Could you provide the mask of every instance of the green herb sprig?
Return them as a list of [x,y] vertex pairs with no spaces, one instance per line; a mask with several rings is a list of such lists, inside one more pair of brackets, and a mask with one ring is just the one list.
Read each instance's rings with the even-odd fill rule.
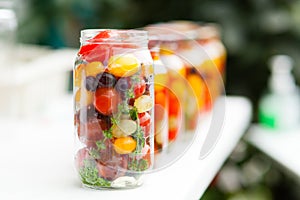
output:
[[99,177],[98,172],[98,170],[96,166],[96,162],[95,161],[90,159],[86,159],[85,161],[84,159],[84,167],[80,169],[79,173],[81,177],[83,183],[89,185],[101,187],[109,187],[111,186],[111,182],[103,178]]

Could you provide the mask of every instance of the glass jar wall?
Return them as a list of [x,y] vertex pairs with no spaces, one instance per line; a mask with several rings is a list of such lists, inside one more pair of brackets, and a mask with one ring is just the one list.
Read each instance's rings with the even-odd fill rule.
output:
[[155,105],[155,118],[154,116],[155,124],[155,153],[159,153],[165,150],[168,145],[169,141],[169,103],[168,80],[168,70],[163,64],[160,59],[159,50],[159,46],[160,42],[154,38],[152,40],[150,35],[149,48],[153,59],[154,75],[154,83]]

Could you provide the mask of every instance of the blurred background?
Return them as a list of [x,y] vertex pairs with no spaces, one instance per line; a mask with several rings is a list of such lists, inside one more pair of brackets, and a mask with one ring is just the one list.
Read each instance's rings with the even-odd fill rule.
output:
[[[267,83],[270,73],[268,61],[273,54],[288,54],[294,61],[293,73],[297,84],[300,80],[300,0],[246,0],[242,1],[234,0],[143,0],[51,0],[16,0],[8,1],[0,0],[0,9],[12,9],[15,15],[9,14],[0,14],[0,18],[9,16],[10,22],[7,29],[11,30],[10,38],[4,38],[3,41],[11,41],[18,46],[17,50],[11,50],[10,54],[29,60],[31,55],[26,51],[27,46],[19,46],[25,44],[30,46],[31,50],[35,50],[35,55],[47,54],[48,49],[79,48],[79,30],[89,28],[135,28],[142,27],[148,24],[173,20],[189,20],[203,22],[213,22],[220,25],[222,38],[228,53],[226,75],[226,94],[231,95],[240,95],[248,97],[253,102],[253,122],[257,122],[258,103],[261,96],[267,88]],[[288,174],[285,170],[262,153],[242,140],[202,198],[207,200],[212,199],[300,199],[298,180]],[[66,88],[71,91],[70,84]],[[1,24],[0,31],[5,26]],[[4,52],[1,46],[0,53]]]
[[[222,30],[222,39],[227,49],[228,55],[226,90],[228,94],[240,94],[249,97],[256,106],[258,98],[266,87],[269,72],[267,60],[274,54],[287,54],[293,58],[298,66],[300,61],[300,47],[300,1],[294,0],[247,0],[243,1],[231,0],[225,2],[221,0],[168,0],[160,1],[146,0],[142,1],[134,0],[89,0],[85,1],[75,0],[51,0],[47,1],[35,0],[15,0],[19,27],[17,33],[18,42],[33,44],[44,45],[54,48],[71,47],[78,48],[80,30],[87,28],[135,28],[158,22],[172,20],[188,20],[219,23]],[[300,78],[300,68],[295,66],[294,73],[298,82]]]

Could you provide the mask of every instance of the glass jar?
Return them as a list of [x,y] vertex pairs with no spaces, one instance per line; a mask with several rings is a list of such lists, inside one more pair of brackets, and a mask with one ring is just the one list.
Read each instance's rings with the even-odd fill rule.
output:
[[147,30],[152,38],[150,42],[158,44],[156,57],[166,69],[167,72],[166,85],[165,89],[168,96],[168,141],[169,147],[178,137],[180,132],[184,131],[184,103],[186,99],[186,92],[185,69],[184,63],[178,58],[176,54],[173,50],[174,44],[176,45],[175,35],[171,32],[163,27],[161,27],[161,24],[153,24],[145,27],[145,30]]
[[220,38],[220,31],[216,25],[217,24],[200,24],[196,30],[196,40],[199,45],[201,49],[204,53],[202,61],[194,63],[194,66],[201,75],[206,83],[204,88],[205,92],[204,111],[210,111],[212,108],[214,103],[219,96],[224,93],[225,71],[226,63],[226,59],[227,55],[226,50]]
[[78,52],[74,68],[74,112],[76,147],[75,165],[83,185],[87,187],[96,189],[105,188],[129,188],[138,186],[142,183],[141,179],[144,172],[153,167],[154,139],[154,106],[153,63],[148,46],[147,31],[131,30],[107,30],[91,29],[81,31],[81,46]]
[[[157,24],[154,24],[147,26],[147,30],[149,30],[151,34],[156,34],[160,41],[160,57],[165,66],[167,66],[168,70],[169,86],[169,105],[170,103],[169,112],[169,138],[171,141],[176,139],[181,131],[185,132],[191,129],[189,125],[192,123],[196,125],[198,120],[198,111],[199,109],[196,101],[197,99],[195,94],[191,86],[187,80],[186,75],[189,63],[185,59],[180,53],[180,49],[189,41],[187,37],[183,35],[181,31],[174,30],[173,24],[168,23],[161,23]],[[203,90],[200,90],[201,95]]]
[[[162,60],[170,65],[176,66],[176,68],[183,72],[182,75],[184,75],[187,82],[188,83],[183,90],[186,96],[183,100],[185,125],[184,130],[188,131],[192,131],[196,130],[199,120],[199,116],[203,113],[210,111],[214,102],[221,94],[224,88],[225,67],[226,51],[219,37],[219,31],[215,25],[211,24],[200,24],[189,21],[173,21],[171,22],[161,23],[148,26],[152,29],[158,29],[162,39],[161,47],[163,56],[161,55]],[[178,85],[177,88],[181,88]]]

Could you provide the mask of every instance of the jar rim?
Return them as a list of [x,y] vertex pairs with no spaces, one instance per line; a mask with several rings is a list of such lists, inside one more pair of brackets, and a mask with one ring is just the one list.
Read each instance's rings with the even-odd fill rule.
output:
[[[79,33],[81,33],[80,42],[82,43],[86,42],[99,43],[139,43],[148,42],[148,33],[146,30],[132,29],[84,29]],[[111,34],[109,38],[102,38],[97,40],[92,40],[96,35],[105,31],[109,31]]]

